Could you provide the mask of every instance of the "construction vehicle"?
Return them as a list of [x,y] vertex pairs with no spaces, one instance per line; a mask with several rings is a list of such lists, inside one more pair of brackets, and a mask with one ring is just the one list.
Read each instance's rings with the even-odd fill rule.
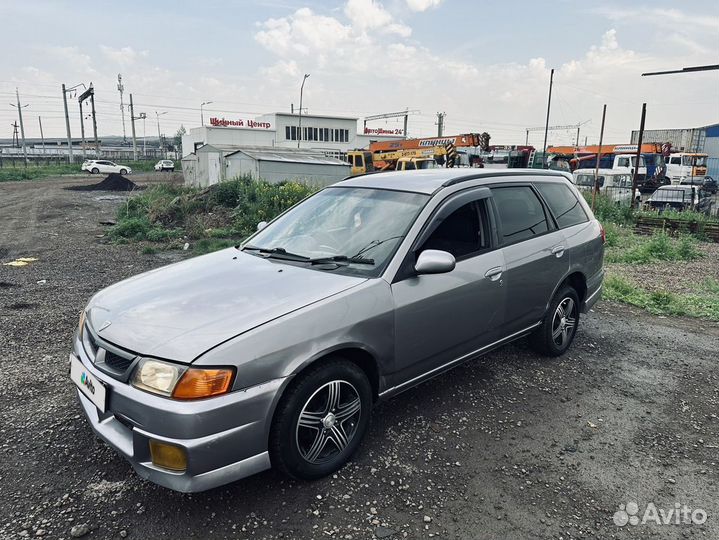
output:
[[433,168],[439,165],[454,166],[456,158],[456,148],[450,145],[435,147],[372,152],[364,150],[347,151],[348,162],[352,165],[352,175],[398,170],[411,170]]
[[352,175],[391,170],[405,170],[432,167],[430,161],[434,161],[438,165],[453,167],[457,162],[457,147],[474,147],[482,145],[484,140],[480,134],[465,134],[453,136],[409,139],[392,141],[381,141],[371,143],[368,150],[354,150],[347,153],[348,161],[352,166]]

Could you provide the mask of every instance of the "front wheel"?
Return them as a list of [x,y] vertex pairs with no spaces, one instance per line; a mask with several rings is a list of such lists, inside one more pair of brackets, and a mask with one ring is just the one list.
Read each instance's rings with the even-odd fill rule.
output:
[[121,169],[120,172],[121,176],[122,174],[123,176],[127,174],[127,170],[125,169]]
[[371,386],[364,372],[354,363],[338,358],[322,364],[298,376],[282,398],[275,414],[270,434],[269,449],[272,464],[290,476],[301,479],[312,480],[331,474],[341,468],[358,448],[368,427],[372,400]]
[[99,169],[97,168],[92,168],[91,173],[94,174],[99,174]]
[[530,337],[530,342],[533,348],[541,354],[554,357],[564,354],[570,346],[575,336],[580,317],[578,296],[574,288],[570,286],[563,286],[555,295],[552,300],[541,324]]

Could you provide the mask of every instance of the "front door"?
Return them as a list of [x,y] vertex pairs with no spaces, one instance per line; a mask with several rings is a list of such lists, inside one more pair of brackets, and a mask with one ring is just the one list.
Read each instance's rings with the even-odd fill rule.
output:
[[495,341],[504,315],[505,293],[503,278],[504,261],[501,251],[496,248],[491,230],[487,199],[488,189],[477,190],[477,196],[465,193],[449,201],[436,213],[430,226],[421,236],[409,257],[412,269],[417,256],[426,248],[450,252],[457,261],[453,271],[444,274],[422,275],[410,274],[391,285],[395,304],[395,371],[389,380],[392,386],[400,385],[435,370],[458,358],[471,353]]

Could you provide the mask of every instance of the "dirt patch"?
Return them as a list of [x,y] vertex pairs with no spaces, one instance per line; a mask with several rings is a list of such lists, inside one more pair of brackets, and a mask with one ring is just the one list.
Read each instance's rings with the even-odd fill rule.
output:
[[629,279],[650,291],[668,291],[679,294],[696,293],[708,279],[719,280],[719,244],[701,242],[698,246],[703,256],[693,261],[657,261],[647,264],[609,263],[605,265],[612,273]]
[[28,309],[34,307],[34,304],[22,302],[18,302],[7,305],[6,308],[12,310],[21,310]]
[[98,183],[90,185],[67,186],[65,189],[76,191],[133,191],[141,189],[138,185],[120,174],[115,173],[111,173],[102,181]]

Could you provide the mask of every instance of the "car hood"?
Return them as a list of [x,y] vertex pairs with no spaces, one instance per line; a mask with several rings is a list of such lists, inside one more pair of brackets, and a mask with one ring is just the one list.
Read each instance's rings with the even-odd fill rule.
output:
[[111,343],[139,354],[189,363],[214,346],[270,321],[364,282],[365,278],[349,276],[297,266],[258,257],[231,248],[135,276],[102,290],[93,297],[87,309],[87,320],[100,337]]

